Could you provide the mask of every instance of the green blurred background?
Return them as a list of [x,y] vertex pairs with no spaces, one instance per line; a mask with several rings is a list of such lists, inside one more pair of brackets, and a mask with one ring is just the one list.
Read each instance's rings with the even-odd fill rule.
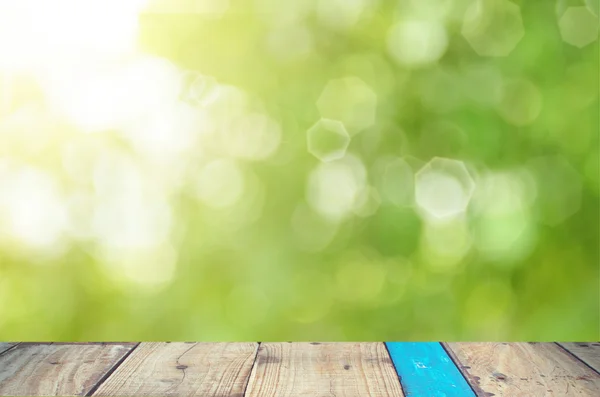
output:
[[597,340],[600,336],[599,88],[598,0],[553,1],[465,0],[263,0],[233,1],[205,0],[92,2],[78,9],[72,0],[29,1],[0,10],[0,126],[0,340],[574,340]]

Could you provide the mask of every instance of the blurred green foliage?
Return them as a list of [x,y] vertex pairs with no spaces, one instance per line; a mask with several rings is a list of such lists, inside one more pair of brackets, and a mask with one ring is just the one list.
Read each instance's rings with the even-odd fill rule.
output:
[[[201,191],[199,200],[186,183],[167,198],[173,217],[169,233],[177,258],[171,275],[165,283],[141,283],[117,270],[104,262],[112,260],[98,254],[95,240],[73,241],[59,256],[37,258],[9,243],[0,247],[0,340],[597,340],[600,335],[599,86],[598,16],[595,8],[595,39],[585,45],[589,30],[571,32],[583,23],[560,25],[569,7],[586,7],[585,2],[523,1],[484,1],[490,21],[464,22],[476,0],[332,2],[326,7],[313,0],[264,1],[232,2],[225,13],[147,12],[141,15],[139,43],[143,51],[171,60],[179,69],[195,71],[242,90],[253,98],[249,106],[267,114],[281,126],[281,138],[275,151],[263,158],[213,164],[224,184],[243,174],[245,188],[235,205],[226,205],[228,190]],[[446,185],[419,172],[436,157],[456,160],[456,173],[473,181],[475,190],[464,212],[439,223],[426,215],[429,210],[453,205],[454,178]],[[344,158],[324,164],[307,150],[307,132],[322,117],[341,119],[351,139]],[[406,20],[433,21],[447,33],[447,45],[438,57],[428,51],[437,44],[423,41],[397,55],[389,38],[393,26]],[[374,120],[368,121],[369,94],[358,94],[358,104],[338,107],[352,96],[343,88],[318,102],[328,83],[352,75],[376,97]],[[344,211],[345,185],[333,185],[356,172],[365,174],[356,179],[371,187],[359,209],[354,199]],[[142,276],[161,272],[143,261],[157,259],[151,251],[133,273]],[[513,4],[522,19],[523,35],[505,5]],[[414,25],[416,37],[437,37],[428,29]],[[190,180],[203,175],[200,164],[186,170]],[[347,3],[364,6],[355,18]],[[506,51],[506,56],[484,56],[481,52]],[[517,193],[510,188],[515,180],[523,182]],[[207,156],[190,151],[192,161]],[[44,153],[51,165],[54,148]],[[106,144],[94,135],[92,146]],[[225,119],[234,106],[226,105]]]

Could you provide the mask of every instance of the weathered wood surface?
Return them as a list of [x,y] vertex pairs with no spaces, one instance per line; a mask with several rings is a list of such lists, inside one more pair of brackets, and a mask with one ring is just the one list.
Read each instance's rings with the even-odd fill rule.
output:
[[0,355],[0,395],[26,396],[45,395],[86,395],[134,346],[134,344],[93,344],[79,345],[57,344],[37,344],[23,343]]
[[458,369],[478,396],[595,396],[600,396],[599,352],[600,343],[444,343],[449,358],[438,343],[387,343],[390,354],[383,343],[261,343],[211,343],[142,343],[138,345],[131,343],[0,343],[0,395],[28,395],[177,396],[193,395],[214,396],[394,396],[446,395],[467,396],[472,392],[461,381]]
[[247,390],[247,396],[294,396],[403,396],[402,390],[391,360],[383,343],[262,343],[260,347]]
[[448,343],[449,351],[465,376],[479,396],[497,396],[516,397],[547,396],[600,396],[600,376],[591,369],[553,343]]
[[0,343],[0,354],[1,354],[6,351],[18,343]]
[[142,343],[96,391],[94,395],[103,396],[243,396],[257,351],[258,343]]
[[600,373],[600,343],[594,342],[587,342],[585,343],[559,343],[561,346],[577,357],[588,365],[593,368]]

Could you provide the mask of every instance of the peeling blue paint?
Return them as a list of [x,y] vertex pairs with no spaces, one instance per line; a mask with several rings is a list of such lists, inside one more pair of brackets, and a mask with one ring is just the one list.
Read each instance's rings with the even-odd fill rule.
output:
[[475,395],[460,372],[439,343],[432,343],[385,342],[404,391],[406,397],[474,397]]

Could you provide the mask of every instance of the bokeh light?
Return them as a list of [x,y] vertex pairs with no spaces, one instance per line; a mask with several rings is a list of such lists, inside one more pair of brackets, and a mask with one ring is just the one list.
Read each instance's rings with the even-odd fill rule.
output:
[[197,196],[202,202],[210,207],[219,208],[230,207],[240,200],[244,192],[244,178],[243,171],[237,166],[235,162],[226,160],[216,160],[203,167],[198,176],[196,191]]
[[22,244],[25,248],[46,250],[51,252],[59,247],[65,230],[67,215],[58,185],[52,176],[43,171],[25,166],[13,166],[5,170],[6,174],[2,175],[2,186],[0,195],[3,232],[2,234],[13,238],[17,244]]
[[585,0],[585,3],[590,10],[598,17],[600,17],[600,2],[597,0]]
[[500,57],[509,55],[525,35],[522,19],[520,7],[516,4],[508,0],[491,0],[487,1],[477,0],[472,2],[466,11],[461,33],[476,53],[482,56]]
[[348,130],[349,133],[354,134],[374,124],[376,115],[377,96],[366,83],[357,77],[352,76],[329,81],[320,96],[317,102],[317,107],[322,117],[341,121]]
[[598,0],[523,1],[519,0],[249,0],[90,0],[0,0],[0,340],[511,340],[597,340],[600,321],[598,253],[600,200]]
[[475,184],[465,165],[461,161],[457,160],[436,157],[419,170],[415,177],[415,197],[418,207],[423,211],[425,215],[434,219],[438,219],[451,218],[465,212],[475,189]]
[[559,26],[562,38],[567,43],[580,48],[590,44],[598,39],[599,25],[598,16],[594,14],[590,8],[583,6],[578,7],[570,7],[564,11],[560,17]]
[[533,177],[527,170],[511,170],[492,173],[483,175],[473,200],[473,211],[475,216],[474,225],[475,244],[482,257],[498,263],[503,266],[513,265],[526,257],[534,247],[536,240],[534,220],[530,212],[537,195],[537,186],[533,185]]
[[343,123],[337,120],[325,119],[322,118],[313,125],[307,132],[307,145],[308,151],[321,161],[327,162],[343,158],[350,142],[350,137]]
[[448,45],[448,40],[447,33],[443,24],[436,20],[411,20],[399,21],[389,30],[387,40],[388,53],[401,65],[408,67],[419,67],[428,65],[437,61],[444,55]]
[[365,187],[366,179],[366,172],[362,163],[358,158],[349,156],[340,160],[319,165],[310,175],[307,188],[307,202],[318,212],[329,219],[338,220],[348,216],[360,201],[359,200],[360,195]]
[[[95,1],[84,4],[76,0],[54,0],[50,2],[37,0],[26,0],[16,3],[2,1],[0,17],[0,48],[3,55],[0,64],[0,69],[14,69],[39,70],[47,67],[47,63],[53,63],[86,58],[104,59],[125,54],[135,49],[138,29],[138,15],[147,0],[112,0],[100,2]],[[112,29],[105,29],[108,24]]]
[[428,221],[423,229],[420,242],[421,246],[421,258],[427,266],[437,272],[452,272],[457,270],[456,267],[460,265],[471,249],[472,241],[472,237],[467,223],[465,217],[455,217],[445,221]]

